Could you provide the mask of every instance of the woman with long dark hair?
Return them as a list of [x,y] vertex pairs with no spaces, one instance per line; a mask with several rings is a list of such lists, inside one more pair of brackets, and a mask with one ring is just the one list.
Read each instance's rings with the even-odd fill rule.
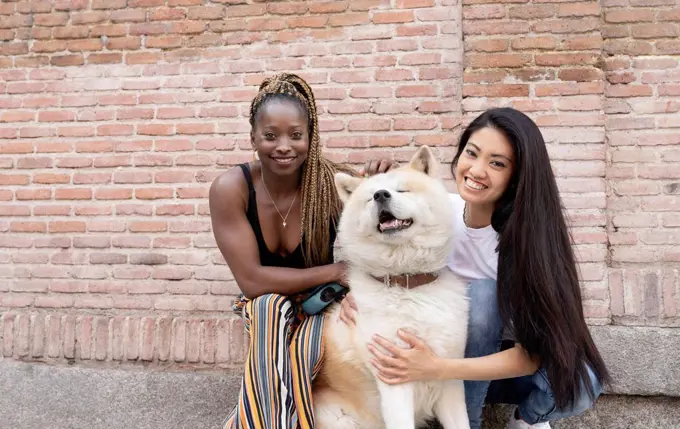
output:
[[[452,194],[452,203],[456,209],[456,244],[448,267],[469,283],[470,310],[466,358],[453,360],[438,358],[421,339],[405,332],[399,336],[411,346],[405,350],[379,336],[369,348],[375,355],[374,364],[382,381],[391,384],[430,379],[464,379],[471,428],[480,428],[483,403],[499,402],[518,404],[508,428],[549,428],[549,421],[581,413],[593,405],[609,375],[584,320],[576,261],[557,186],[544,140],[536,124],[525,114],[509,107],[487,110],[468,125],[463,133],[451,167],[457,184],[458,195]],[[343,318],[351,324],[354,310],[350,294],[343,302]]]

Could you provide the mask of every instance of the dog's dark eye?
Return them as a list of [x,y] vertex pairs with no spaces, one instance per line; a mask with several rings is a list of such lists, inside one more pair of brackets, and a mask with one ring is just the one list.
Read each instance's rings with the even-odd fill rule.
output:
[[396,191],[399,193],[405,193],[409,191],[401,189]]

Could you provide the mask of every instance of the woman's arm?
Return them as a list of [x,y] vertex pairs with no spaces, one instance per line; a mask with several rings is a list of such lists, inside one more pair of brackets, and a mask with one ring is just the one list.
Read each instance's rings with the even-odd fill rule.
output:
[[378,370],[378,377],[387,384],[398,384],[411,381],[443,379],[478,380],[491,380],[516,377],[533,374],[538,370],[539,364],[528,355],[520,345],[491,355],[476,358],[454,359],[448,359],[437,356],[421,339],[410,333],[399,331],[399,335],[411,348],[400,348],[395,344],[379,336],[374,337],[375,344],[369,344],[369,350],[374,356],[372,363]]
[[244,179],[237,168],[220,175],[211,186],[209,194],[209,204],[214,235],[219,249],[230,269],[239,287],[246,297],[251,299],[269,293],[289,295],[323,284],[333,281],[343,282],[344,264],[338,263],[304,269],[262,266],[261,264],[255,235],[246,217],[246,202],[243,196]]
[[443,359],[439,379],[487,380],[493,380],[518,377],[534,374],[538,370],[539,366],[526,352],[518,343],[512,348],[483,357],[459,359]]

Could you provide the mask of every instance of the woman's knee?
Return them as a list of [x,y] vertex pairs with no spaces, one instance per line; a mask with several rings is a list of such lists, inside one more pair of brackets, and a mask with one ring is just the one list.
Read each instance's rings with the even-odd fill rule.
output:
[[588,369],[588,380],[584,382],[589,384],[590,390],[584,384],[582,387],[581,392],[574,405],[574,414],[580,414],[591,408],[597,400],[602,392],[602,387],[598,378],[589,366]]
[[287,320],[290,316],[292,306],[289,298],[283,295],[271,293],[273,294],[265,294],[251,300],[249,307],[249,319],[251,319],[262,317],[267,317],[274,314],[280,314]]
[[561,409],[556,406],[554,395],[547,376],[545,369],[541,368],[532,378],[534,385],[542,393],[533,395],[529,395],[531,404],[530,408],[538,415],[548,416],[551,419],[560,419],[582,414],[589,409],[593,407],[602,390],[601,385],[597,377],[592,370],[588,367],[588,374],[587,379],[582,380],[580,389],[573,401],[570,405],[565,408]]

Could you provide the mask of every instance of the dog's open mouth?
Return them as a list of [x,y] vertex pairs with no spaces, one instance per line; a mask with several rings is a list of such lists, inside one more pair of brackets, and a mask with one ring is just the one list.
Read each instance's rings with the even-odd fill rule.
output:
[[378,229],[381,233],[386,232],[391,232],[403,230],[409,228],[412,224],[412,219],[397,219],[391,212],[383,210],[379,214],[379,219]]

